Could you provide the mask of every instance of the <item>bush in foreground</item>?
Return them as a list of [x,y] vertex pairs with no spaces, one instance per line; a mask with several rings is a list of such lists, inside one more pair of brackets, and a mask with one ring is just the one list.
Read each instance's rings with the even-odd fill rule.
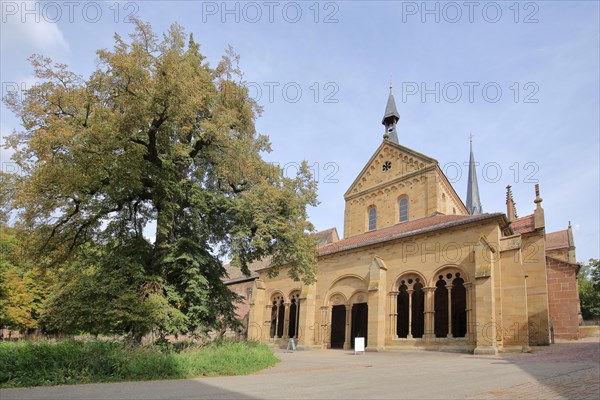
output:
[[25,342],[0,342],[0,387],[20,387],[119,381],[187,378],[201,376],[236,375],[248,374],[274,365],[278,360],[266,345],[254,342],[238,342],[222,341],[198,348],[193,347],[178,353],[152,346],[142,347],[135,347],[119,342],[94,341],[89,342],[64,341],[56,343],[43,342],[39,343]]

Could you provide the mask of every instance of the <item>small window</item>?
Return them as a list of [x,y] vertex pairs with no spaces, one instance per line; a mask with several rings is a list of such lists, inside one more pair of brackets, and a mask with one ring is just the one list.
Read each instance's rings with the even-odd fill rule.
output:
[[406,198],[402,198],[399,202],[399,222],[409,221],[408,220],[408,199]]
[[247,300],[250,300],[252,296],[252,288],[250,287],[246,289],[246,296]]
[[376,229],[376,224],[377,212],[375,207],[373,207],[368,210],[368,228],[370,231]]

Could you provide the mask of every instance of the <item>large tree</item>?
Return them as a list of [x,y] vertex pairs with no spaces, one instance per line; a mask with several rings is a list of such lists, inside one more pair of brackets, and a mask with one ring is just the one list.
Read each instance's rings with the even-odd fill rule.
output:
[[[226,274],[220,260],[228,257],[247,274],[249,263],[268,257],[275,272],[285,264],[290,276],[310,284],[315,279],[316,251],[312,225],[307,221],[306,206],[316,204],[316,186],[305,163],[296,177],[285,177],[279,168],[262,160],[261,153],[271,151],[268,137],[256,133],[254,122],[261,109],[250,97],[238,65],[238,58],[229,48],[215,69],[207,63],[192,35],[187,36],[179,25],[174,25],[159,39],[149,25],[136,20],[135,31],[127,41],[116,34],[114,50],[97,50],[98,67],[87,79],[40,55],[30,58],[39,83],[30,88],[24,98],[10,97],[4,101],[22,120],[23,130],[8,137],[21,172],[14,179],[11,208],[17,211],[31,254],[63,273],[64,278],[51,299],[51,315],[76,315],[62,326],[60,318],[50,318],[56,327],[68,330],[91,330],[90,325],[101,326],[95,331],[128,331],[139,337],[155,327],[174,332],[192,332],[234,322],[233,294],[221,283]],[[103,315],[91,316],[94,298],[107,300],[97,311]],[[154,239],[150,240],[142,234],[154,226]],[[122,310],[112,317],[108,309]]]
[[597,259],[590,259],[587,264],[582,265],[578,275],[579,294],[582,316],[584,320],[600,320],[600,261]]

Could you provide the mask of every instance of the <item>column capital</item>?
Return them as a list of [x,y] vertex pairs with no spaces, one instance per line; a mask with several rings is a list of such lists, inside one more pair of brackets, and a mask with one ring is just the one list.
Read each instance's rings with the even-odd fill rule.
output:
[[390,291],[389,294],[390,297],[396,296],[400,293],[397,291]]

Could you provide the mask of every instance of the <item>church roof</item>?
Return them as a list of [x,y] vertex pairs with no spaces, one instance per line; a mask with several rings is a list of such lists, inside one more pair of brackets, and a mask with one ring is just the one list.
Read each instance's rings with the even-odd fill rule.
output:
[[431,216],[397,224],[390,227],[368,232],[354,236],[323,246],[319,248],[319,256],[327,255],[371,245],[439,230],[445,229],[457,226],[490,219],[506,218],[503,213],[489,213],[491,214],[468,215],[447,215],[439,214]]
[[[270,267],[270,262],[271,258],[269,257],[248,264],[248,267],[251,272],[249,276],[244,275],[239,267],[234,266],[228,263],[223,266],[226,270],[228,279],[223,280],[227,284],[231,284],[255,279],[259,277],[258,273],[256,271]],[[317,232],[313,235],[317,236],[317,247],[321,247],[339,241],[339,237],[336,228],[334,227],[321,231]]]
[[550,250],[561,249],[570,247],[568,235],[568,230],[562,230],[560,231],[554,232],[546,234],[546,250]]
[[513,230],[515,234],[520,234],[527,233],[535,231],[535,225],[534,214],[526,216],[517,219],[511,222],[510,226]]

